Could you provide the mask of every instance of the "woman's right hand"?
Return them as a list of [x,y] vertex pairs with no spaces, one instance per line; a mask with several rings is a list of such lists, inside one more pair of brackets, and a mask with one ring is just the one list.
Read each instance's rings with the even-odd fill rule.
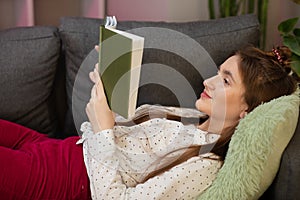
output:
[[97,63],[94,70],[89,75],[92,82],[94,82],[94,85],[91,91],[91,97],[86,107],[86,111],[87,115],[95,133],[107,129],[112,129],[114,125],[114,114],[110,109],[108,105],[106,97],[101,79],[99,75],[98,68],[98,63]]

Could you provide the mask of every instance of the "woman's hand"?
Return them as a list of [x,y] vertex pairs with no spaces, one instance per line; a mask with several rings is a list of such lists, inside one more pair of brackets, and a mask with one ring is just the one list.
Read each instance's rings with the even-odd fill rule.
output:
[[114,124],[114,115],[112,111],[110,109],[108,105],[103,86],[102,82],[99,75],[98,68],[98,64],[96,64],[94,71],[90,72],[89,76],[90,76],[91,81],[95,83],[91,91],[91,97],[86,107],[86,111],[87,115],[95,133],[96,133],[102,130],[109,129],[113,128]]

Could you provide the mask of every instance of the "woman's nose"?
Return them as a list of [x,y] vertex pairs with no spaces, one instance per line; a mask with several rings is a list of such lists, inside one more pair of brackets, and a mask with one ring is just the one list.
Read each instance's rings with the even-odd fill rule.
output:
[[216,89],[215,88],[215,80],[216,76],[214,76],[205,80],[204,81],[203,83],[204,87],[209,89],[210,90]]
[[205,80],[203,84],[204,84],[205,87],[207,87],[212,90],[217,88],[221,88],[219,87],[223,88],[224,86],[223,80],[221,76],[220,75],[216,75],[210,78]]

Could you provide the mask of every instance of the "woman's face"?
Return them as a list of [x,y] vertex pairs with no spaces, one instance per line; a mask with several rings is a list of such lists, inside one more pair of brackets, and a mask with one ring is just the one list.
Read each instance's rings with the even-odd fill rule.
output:
[[201,94],[200,98],[195,103],[197,109],[205,113],[210,116],[210,118],[216,119],[217,121],[222,120],[228,120],[233,122],[238,120],[243,117],[246,113],[248,107],[244,100],[244,94],[245,90],[242,81],[239,71],[238,65],[239,61],[239,56],[235,55],[226,60],[220,67],[219,71],[217,75],[208,79],[204,81],[204,90]]

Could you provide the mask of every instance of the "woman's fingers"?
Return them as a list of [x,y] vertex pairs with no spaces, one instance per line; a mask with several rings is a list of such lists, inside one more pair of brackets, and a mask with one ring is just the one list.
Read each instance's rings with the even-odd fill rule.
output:
[[93,71],[89,73],[90,80],[94,83],[95,83],[94,72]]
[[96,82],[92,88],[91,93],[91,99],[100,99],[98,100],[106,99],[106,95],[105,94],[103,85],[101,80],[100,80]]
[[99,81],[95,84],[96,88],[96,94],[101,97],[105,97],[106,98],[103,85],[102,81],[101,80]]
[[94,70],[94,74],[95,80],[96,82],[100,81],[100,77],[98,67],[98,62],[95,66]]
[[95,68],[99,73],[99,63],[96,63]]
[[100,77],[98,69],[98,62],[95,66],[95,67],[93,71],[89,73],[89,76],[92,82],[95,83],[99,82],[101,80]]
[[97,45],[95,45],[95,49],[99,52],[99,46]]
[[97,91],[96,84],[92,87],[91,94],[91,99],[93,99],[97,98]]
[[101,100],[105,99],[106,101],[106,97],[103,86],[102,81],[98,81],[92,88],[91,93],[91,99],[97,99]]

